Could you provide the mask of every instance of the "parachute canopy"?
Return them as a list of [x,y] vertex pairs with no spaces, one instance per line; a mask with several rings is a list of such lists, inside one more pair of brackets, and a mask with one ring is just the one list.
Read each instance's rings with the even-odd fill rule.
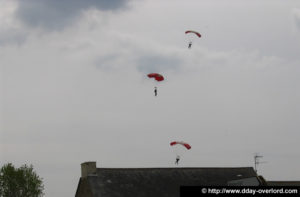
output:
[[185,32],[185,34],[192,33],[196,34],[200,39],[201,35],[201,34],[195,31],[189,30]]
[[163,81],[164,79],[164,78],[161,74],[155,73],[151,73],[147,75],[149,78],[153,78],[157,81]]
[[180,141],[174,141],[170,143],[170,146],[178,145],[182,145],[183,146],[187,149],[189,149],[187,150],[191,149],[191,146],[187,143]]

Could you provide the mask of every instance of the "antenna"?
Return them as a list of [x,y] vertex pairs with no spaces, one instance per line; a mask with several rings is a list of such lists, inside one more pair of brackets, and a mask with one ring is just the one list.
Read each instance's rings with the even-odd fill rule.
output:
[[262,157],[263,159],[263,156],[258,154],[259,153],[255,153],[254,157],[255,171],[257,174],[257,168],[259,164],[266,163],[265,161],[259,161]]

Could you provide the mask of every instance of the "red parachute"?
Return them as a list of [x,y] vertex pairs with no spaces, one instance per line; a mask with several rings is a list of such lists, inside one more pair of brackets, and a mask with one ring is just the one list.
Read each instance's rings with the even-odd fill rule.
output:
[[185,32],[185,34],[192,33],[196,34],[200,39],[201,35],[201,34],[195,31],[189,30]]
[[153,78],[157,81],[163,81],[164,79],[164,78],[161,74],[155,73],[151,73],[147,75],[149,78]]
[[187,149],[189,149],[187,150],[191,149],[191,146],[187,143],[180,141],[174,141],[170,143],[170,146],[178,145],[178,144],[182,145]]

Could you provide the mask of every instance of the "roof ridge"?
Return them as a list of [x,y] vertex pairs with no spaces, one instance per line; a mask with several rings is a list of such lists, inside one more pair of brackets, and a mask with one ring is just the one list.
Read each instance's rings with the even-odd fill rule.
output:
[[123,167],[125,168],[119,167],[102,167],[100,168],[96,168],[99,169],[105,169],[109,170],[110,169],[114,170],[117,169],[121,169],[136,170],[143,169],[147,170],[156,169],[250,169],[254,167]]

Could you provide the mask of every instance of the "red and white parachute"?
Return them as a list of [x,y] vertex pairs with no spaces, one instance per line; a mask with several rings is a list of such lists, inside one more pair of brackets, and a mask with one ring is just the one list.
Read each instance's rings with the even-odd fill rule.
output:
[[198,32],[192,30],[188,30],[184,32],[186,33],[184,34],[187,34],[192,33],[196,35],[200,38],[201,36],[202,35]]
[[187,149],[189,149],[187,150],[191,149],[191,145],[189,145],[189,144],[182,141],[174,141],[170,143],[170,146],[178,145],[182,145],[183,146]]
[[155,73],[151,73],[147,75],[149,78],[153,78],[157,81],[159,82],[164,80],[164,78],[161,74]]

